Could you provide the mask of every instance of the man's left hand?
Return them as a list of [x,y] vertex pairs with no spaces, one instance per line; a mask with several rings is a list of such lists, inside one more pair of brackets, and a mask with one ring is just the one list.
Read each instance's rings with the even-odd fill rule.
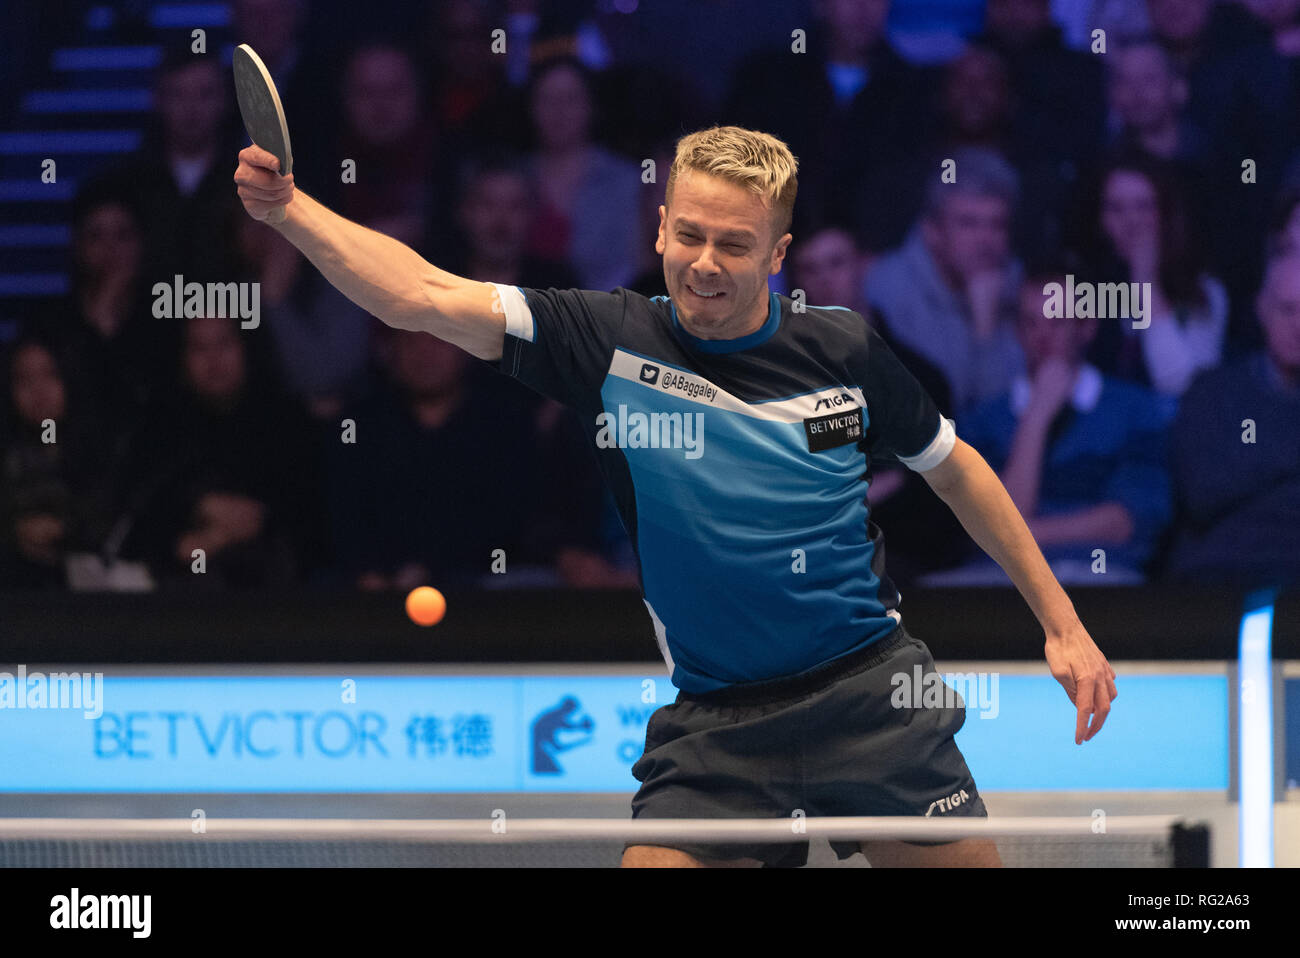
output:
[[[1118,695],[1114,680],[1116,673],[1080,623],[1061,633],[1048,635],[1045,647],[1046,658],[1052,675],[1065,689],[1071,701],[1077,708],[1075,740],[1077,745],[1089,740],[1100,730],[1110,711],[1110,704]],[[1093,720],[1089,728],[1089,715]]]

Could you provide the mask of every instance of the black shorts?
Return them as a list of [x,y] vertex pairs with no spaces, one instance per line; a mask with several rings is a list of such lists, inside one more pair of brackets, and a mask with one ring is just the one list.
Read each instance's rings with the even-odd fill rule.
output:
[[[901,625],[892,634],[860,651],[798,676],[697,695],[680,692],[675,702],[655,710],[648,723],[645,750],[631,771],[641,785],[632,802],[632,818],[786,818],[824,816],[987,816],[986,809],[954,737],[965,722],[965,706],[955,689],[949,702],[959,707],[894,707],[895,675],[904,674],[911,680],[919,663],[923,675],[936,672],[928,647],[905,632]],[[704,859],[756,858],[769,867],[798,867],[807,863],[808,844],[806,839],[791,844],[759,843],[723,845],[655,842]],[[858,843],[830,842],[840,860],[860,850]]]

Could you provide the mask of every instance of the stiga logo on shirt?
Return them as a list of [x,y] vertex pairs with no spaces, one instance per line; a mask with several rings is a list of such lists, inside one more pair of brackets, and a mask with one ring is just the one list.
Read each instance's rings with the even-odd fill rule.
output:
[[860,406],[853,409],[803,420],[808,441],[810,452],[819,452],[843,445],[860,441],[863,436],[863,411]]
[[815,411],[825,408],[838,407],[853,403],[853,397],[845,392],[840,394],[822,398],[818,400],[814,410]]

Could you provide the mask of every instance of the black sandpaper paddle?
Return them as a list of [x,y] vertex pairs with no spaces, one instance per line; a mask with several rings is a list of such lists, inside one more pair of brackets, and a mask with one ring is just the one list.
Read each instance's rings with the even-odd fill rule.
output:
[[[292,153],[287,125],[281,101],[271,75],[258,55],[246,44],[241,44],[233,52],[232,64],[238,103],[245,130],[253,143],[276,156],[279,161],[279,174],[283,176],[292,173]],[[265,219],[269,223],[279,223],[285,219],[286,207],[279,207],[272,210]]]

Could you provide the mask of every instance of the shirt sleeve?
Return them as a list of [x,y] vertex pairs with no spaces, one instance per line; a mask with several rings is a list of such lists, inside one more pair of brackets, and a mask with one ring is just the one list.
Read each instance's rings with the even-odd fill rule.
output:
[[908,369],[902,364],[877,333],[868,327],[866,345],[865,368],[862,386],[867,403],[868,422],[863,438],[872,459],[895,460],[918,472],[933,469],[945,460],[955,445],[956,437],[952,421],[941,416],[934,401]]
[[627,292],[621,288],[608,292],[577,289],[533,289],[494,283],[507,324],[501,359],[495,364],[498,371],[569,407],[583,409],[599,404],[599,395],[627,309]]

